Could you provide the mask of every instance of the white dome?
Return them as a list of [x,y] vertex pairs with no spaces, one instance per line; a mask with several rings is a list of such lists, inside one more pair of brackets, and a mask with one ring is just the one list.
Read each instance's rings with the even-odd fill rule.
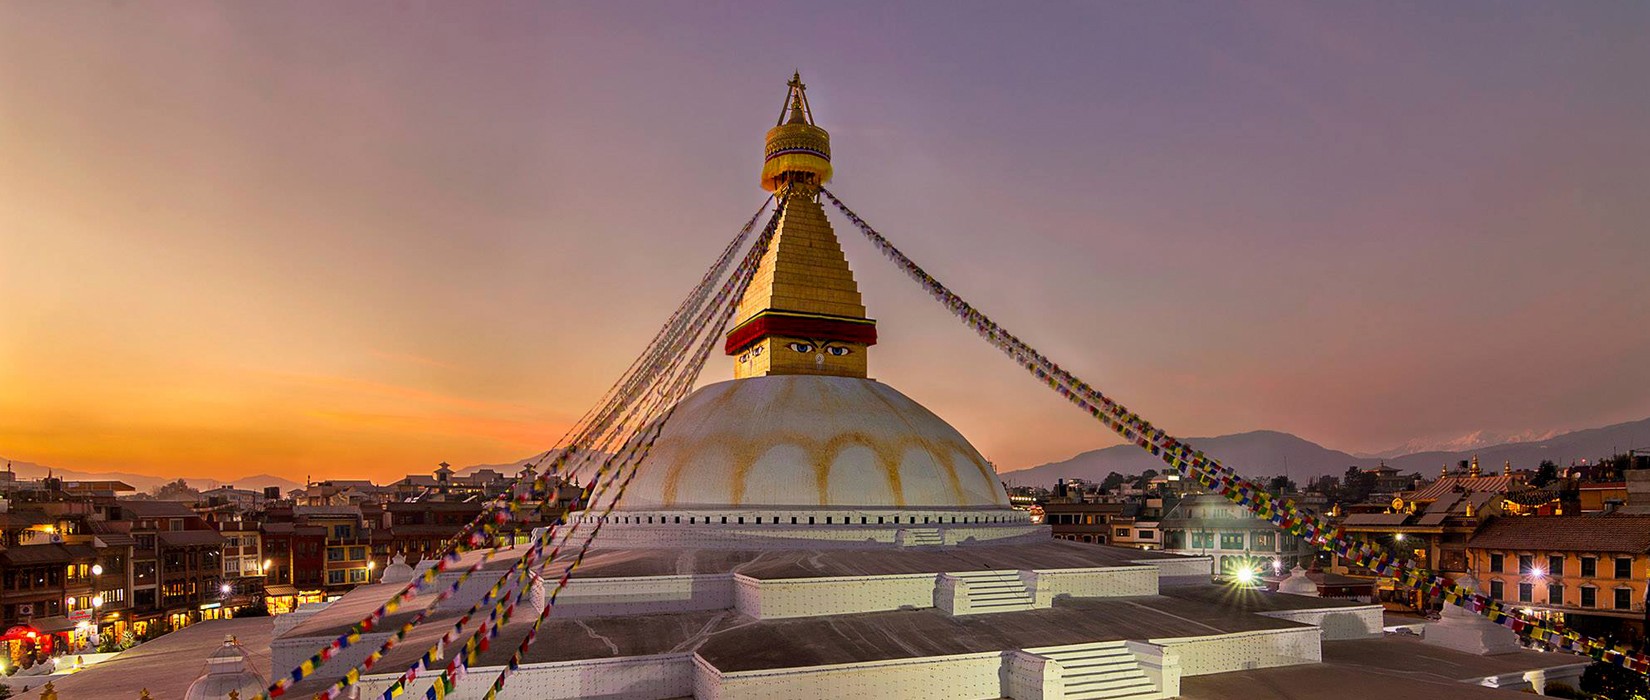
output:
[[1007,496],[991,466],[955,429],[913,400],[886,385],[867,379],[826,376],[776,375],[722,382],[701,388],[681,401],[643,463],[620,508],[627,510],[754,508],[762,507],[935,508],[1007,508]]

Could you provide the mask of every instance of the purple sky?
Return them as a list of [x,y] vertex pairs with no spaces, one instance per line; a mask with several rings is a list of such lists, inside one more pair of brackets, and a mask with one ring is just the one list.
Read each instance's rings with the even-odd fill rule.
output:
[[[1650,3],[1626,3],[757,3],[741,4],[37,3],[0,4],[0,428],[0,455],[50,464],[165,474],[351,473],[390,478],[445,460],[458,464],[512,460],[548,446],[624,367],[762,197],[757,185],[762,134],[775,118],[791,69],[801,69],[818,121],[832,132],[838,194],[928,269],[1033,344],[1163,427],[1186,436],[1275,428],[1354,452],[1476,431],[1583,427],[1650,416],[1650,19]],[[880,331],[871,372],[947,417],[1006,470],[1115,442],[949,318],[839,220],[837,227]],[[718,359],[706,379],[732,376]]]

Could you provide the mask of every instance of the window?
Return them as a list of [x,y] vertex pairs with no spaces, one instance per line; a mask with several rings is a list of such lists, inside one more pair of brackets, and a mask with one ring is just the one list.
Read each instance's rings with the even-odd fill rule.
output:
[[1245,538],[1243,533],[1221,533],[1220,538],[1220,548],[1230,550],[1240,550],[1244,549],[1244,542]]
[[1153,531],[1149,530],[1137,530],[1137,537],[1140,539],[1145,539],[1147,540],[1154,539],[1154,535]]
[[1554,606],[1564,605],[1564,585],[1555,583],[1547,585],[1547,604]]
[[349,558],[352,560],[361,560],[366,558],[366,547],[351,547],[349,550]]
[[351,533],[351,527],[347,524],[339,524],[332,527],[332,539],[344,539],[350,537]]
[[345,572],[342,570],[330,570],[328,573],[328,584],[340,584],[344,583]]
[[328,561],[344,561],[345,549],[341,547],[329,547],[327,550],[327,557]]
[[1614,559],[1614,578],[1623,580],[1632,578],[1631,573],[1631,569],[1632,559],[1623,557]]
[[1527,603],[1533,602],[1533,584],[1526,582],[1522,582],[1518,584],[1518,601]]
[[1591,586],[1583,586],[1581,589],[1581,606],[1587,608],[1596,607],[1596,597],[1597,589]]
[[1614,607],[1618,610],[1631,610],[1631,596],[1632,590],[1629,588],[1616,588],[1614,591]]
[[1115,528],[1115,536],[1119,538],[1127,538],[1129,535],[1129,528]]
[[1489,587],[1489,596],[1498,600],[1504,598],[1504,585],[1502,581],[1498,579],[1491,579]]
[[351,583],[360,583],[366,580],[366,569],[351,569],[349,572],[349,579]]
[[1253,535],[1253,549],[1260,551],[1275,551],[1275,533],[1269,532],[1255,532]]
[[1549,555],[1547,558],[1547,574],[1552,577],[1559,578],[1563,576],[1565,568],[1564,564],[1565,557],[1561,555]]
[[1522,575],[1527,575],[1531,573],[1533,568],[1533,555],[1522,554],[1518,556],[1518,572]]
[[1504,568],[1503,555],[1499,553],[1490,553],[1490,572],[1502,572]]
[[1597,561],[1596,557],[1586,556],[1581,558],[1581,564],[1580,573],[1581,577],[1588,578],[1596,577]]

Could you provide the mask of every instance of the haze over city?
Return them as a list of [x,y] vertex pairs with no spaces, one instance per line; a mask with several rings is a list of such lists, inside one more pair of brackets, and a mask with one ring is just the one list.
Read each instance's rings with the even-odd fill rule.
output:
[[[1181,436],[1281,429],[1348,452],[1372,452],[1479,431],[1543,433],[1650,417],[1650,285],[1650,187],[1649,5],[1638,3],[1299,4],[1049,6],[1030,16],[1015,6],[769,3],[710,11],[690,4],[495,4],[483,15],[458,6],[328,5],[328,22],[305,21],[322,4],[4,4],[0,11],[0,389],[0,456],[69,468],[225,478],[260,473],[393,479],[434,465],[511,462],[550,447],[625,368],[759,201],[760,135],[779,109],[774,56],[794,56],[835,150],[835,190],[940,278],[1072,369]],[[838,232],[882,338],[870,368],[946,418],[1004,471],[1117,442],[985,347],[840,225]],[[701,382],[730,378],[730,362],[717,357]]]

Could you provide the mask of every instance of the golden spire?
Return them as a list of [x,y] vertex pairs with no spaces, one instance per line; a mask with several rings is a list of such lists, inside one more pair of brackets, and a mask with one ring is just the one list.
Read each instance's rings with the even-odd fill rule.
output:
[[855,279],[818,199],[819,188],[831,178],[829,134],[814,124],[804,87],[798,73],[787,83],[786,110],[781,112],[780,123],[768,131],[761,182],[764,189],[781,194],[785,201],[775,233],[741,302],[726,344],[727,353],[736,357],[735,377],[744,378],[774,374],[802,374],[867,377],[866,349],[877,342],[875,324],[866,314]]

